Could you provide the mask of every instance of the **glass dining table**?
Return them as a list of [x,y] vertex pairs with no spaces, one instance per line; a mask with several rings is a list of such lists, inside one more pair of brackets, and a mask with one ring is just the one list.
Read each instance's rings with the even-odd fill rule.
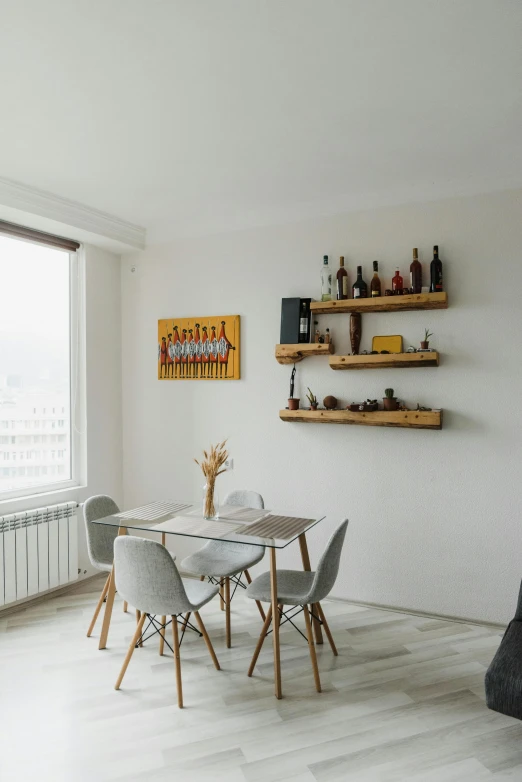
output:
[[[209,519],[204,518],[201,505],[179,502],[158,501],[124,512],[98,519],[92,523],[118,528],[118,534],[141,531],[160,535],[162,544],[166,544],[167,535],[178,536],[233,543],[244,543],[269,549],[272,616],[275,694],[278,699],[282,697],[279,627],[280,615],[277,599],[277,584],[276,553],[298,540],[304,570],[311,571],[306,533],[326,517],[320,516],[313,518],[294,517],[270,511],[238,506],[220,506],[218,515]],[[115,575],[113,566],[107,595],[99,649],[106,648],[115,594]],[[315,641],[320,645],[323,641],[319,612],[311,610]]]

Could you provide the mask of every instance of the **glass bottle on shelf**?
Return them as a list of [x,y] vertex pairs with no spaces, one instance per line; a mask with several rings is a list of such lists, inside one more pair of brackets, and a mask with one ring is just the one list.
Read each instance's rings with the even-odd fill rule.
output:
[[371,293],[371,297],[381,297],[381,284],[380,279],[378,273],[378,261],[373,261],[373,269],[374,273],[372,278],[370,287]]
[[331,269],[328,263],[328,257],[326,254],[323,258],[323,265],[321,269],[321,301],[330,301],[332,297],[332,280]]
[[442,263],[439,257],[437,244],[433,248],[433,259],[430,265],[430,292],[443,292],[443,280]]
[[366,283],[362,277],[362,266],[357,266],[357,278],[352,287],[352,294],[354,299],[361,298],[367,298],[368,294],[368,287]]
[[299,343],[306,343],[310,340],[308,338],[309,330],[309,312],[306,301],[301,301],[300,311],[299,328]]
[[414,294],[421,293],[422,291],[422,268],[421,264],[418,259],[418,249],[413,247],[413,260],[410,266],[410,286]]
[[348,299],[348,277],[347,272],[344,266],[344,256],[340,256],[340,265],[336,275],[337,285],[337,300],[343,300]]
[[403,287],[403,279],[400,273],[399,266],[396,269],[395,275],[392,279],[392,290],[395,292],[401,291],[402,293]]

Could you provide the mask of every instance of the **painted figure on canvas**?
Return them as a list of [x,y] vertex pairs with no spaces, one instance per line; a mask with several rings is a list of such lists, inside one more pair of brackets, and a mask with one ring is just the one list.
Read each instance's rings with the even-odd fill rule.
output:
[[166,319],[158,320],[158,379],[203,379],[228,380],[240,378],[239,356],[240,316],[230,316]]

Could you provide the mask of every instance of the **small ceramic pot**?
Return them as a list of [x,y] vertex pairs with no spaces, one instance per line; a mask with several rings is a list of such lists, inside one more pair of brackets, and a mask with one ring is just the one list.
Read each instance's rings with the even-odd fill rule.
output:
[[299,409],[299,405],[300,399],[298,398],[291,398],[293,399],[288,399],[288,406],[289,410],[297,410]]
[[420,344],[421,349],[425,350],[429,348],[429,342],[427,341],[421,341]]
[[384,398],[383,399],[383,409],[387,411],[393,411],[398,409],[398,401],[396,397],[392,398],[386,397]]
[[310,405],[310,409],[313,411],[316,411],[318,407],[318,404],[316,403]]

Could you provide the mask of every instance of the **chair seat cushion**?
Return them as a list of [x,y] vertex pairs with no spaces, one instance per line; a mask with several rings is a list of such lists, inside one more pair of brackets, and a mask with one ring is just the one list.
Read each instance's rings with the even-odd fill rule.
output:
[[[92,560],[92,565],[97,569],[106,572],[111,572],[113,564],[112,560],[108,561]],[[169,552],[174,562],[176,560],[176,556],[171,552]]]
[[509,625],[498,649],[487,671],[485,679],[486,700],[488,708],[522,720],[522,622],[513,620]]
[[[304,604],[313,584],[315,573],[307,571],[281,570],[277,570],[277,581],[278,603],[286,605],[300,605]],[[257,600],[267,602],[271,602],[271,591],[270,572],[265,572],[256,578],[247,588],[246,593],[248,597]]]
[[201,549],[183,560],[179,566],[182,571],[196,575],[202,575],[216,577],[232,576],[245,570],[256,564],[263,558],[265,549],[262,547],[245,544],[225,543],[217,541],[211,541]]
[[91,560],[92,565],[97,569],[101,571],[108,572],[112,571],[112,565],[113,565],[112,561],[110,562],[101,561],[97,560]]
[[192,610],[197,611],[214,597],[219,592],[219,586],[205,582],[201,582],[194,579],[182,579],[185,590],[188,598],[193,607]]

